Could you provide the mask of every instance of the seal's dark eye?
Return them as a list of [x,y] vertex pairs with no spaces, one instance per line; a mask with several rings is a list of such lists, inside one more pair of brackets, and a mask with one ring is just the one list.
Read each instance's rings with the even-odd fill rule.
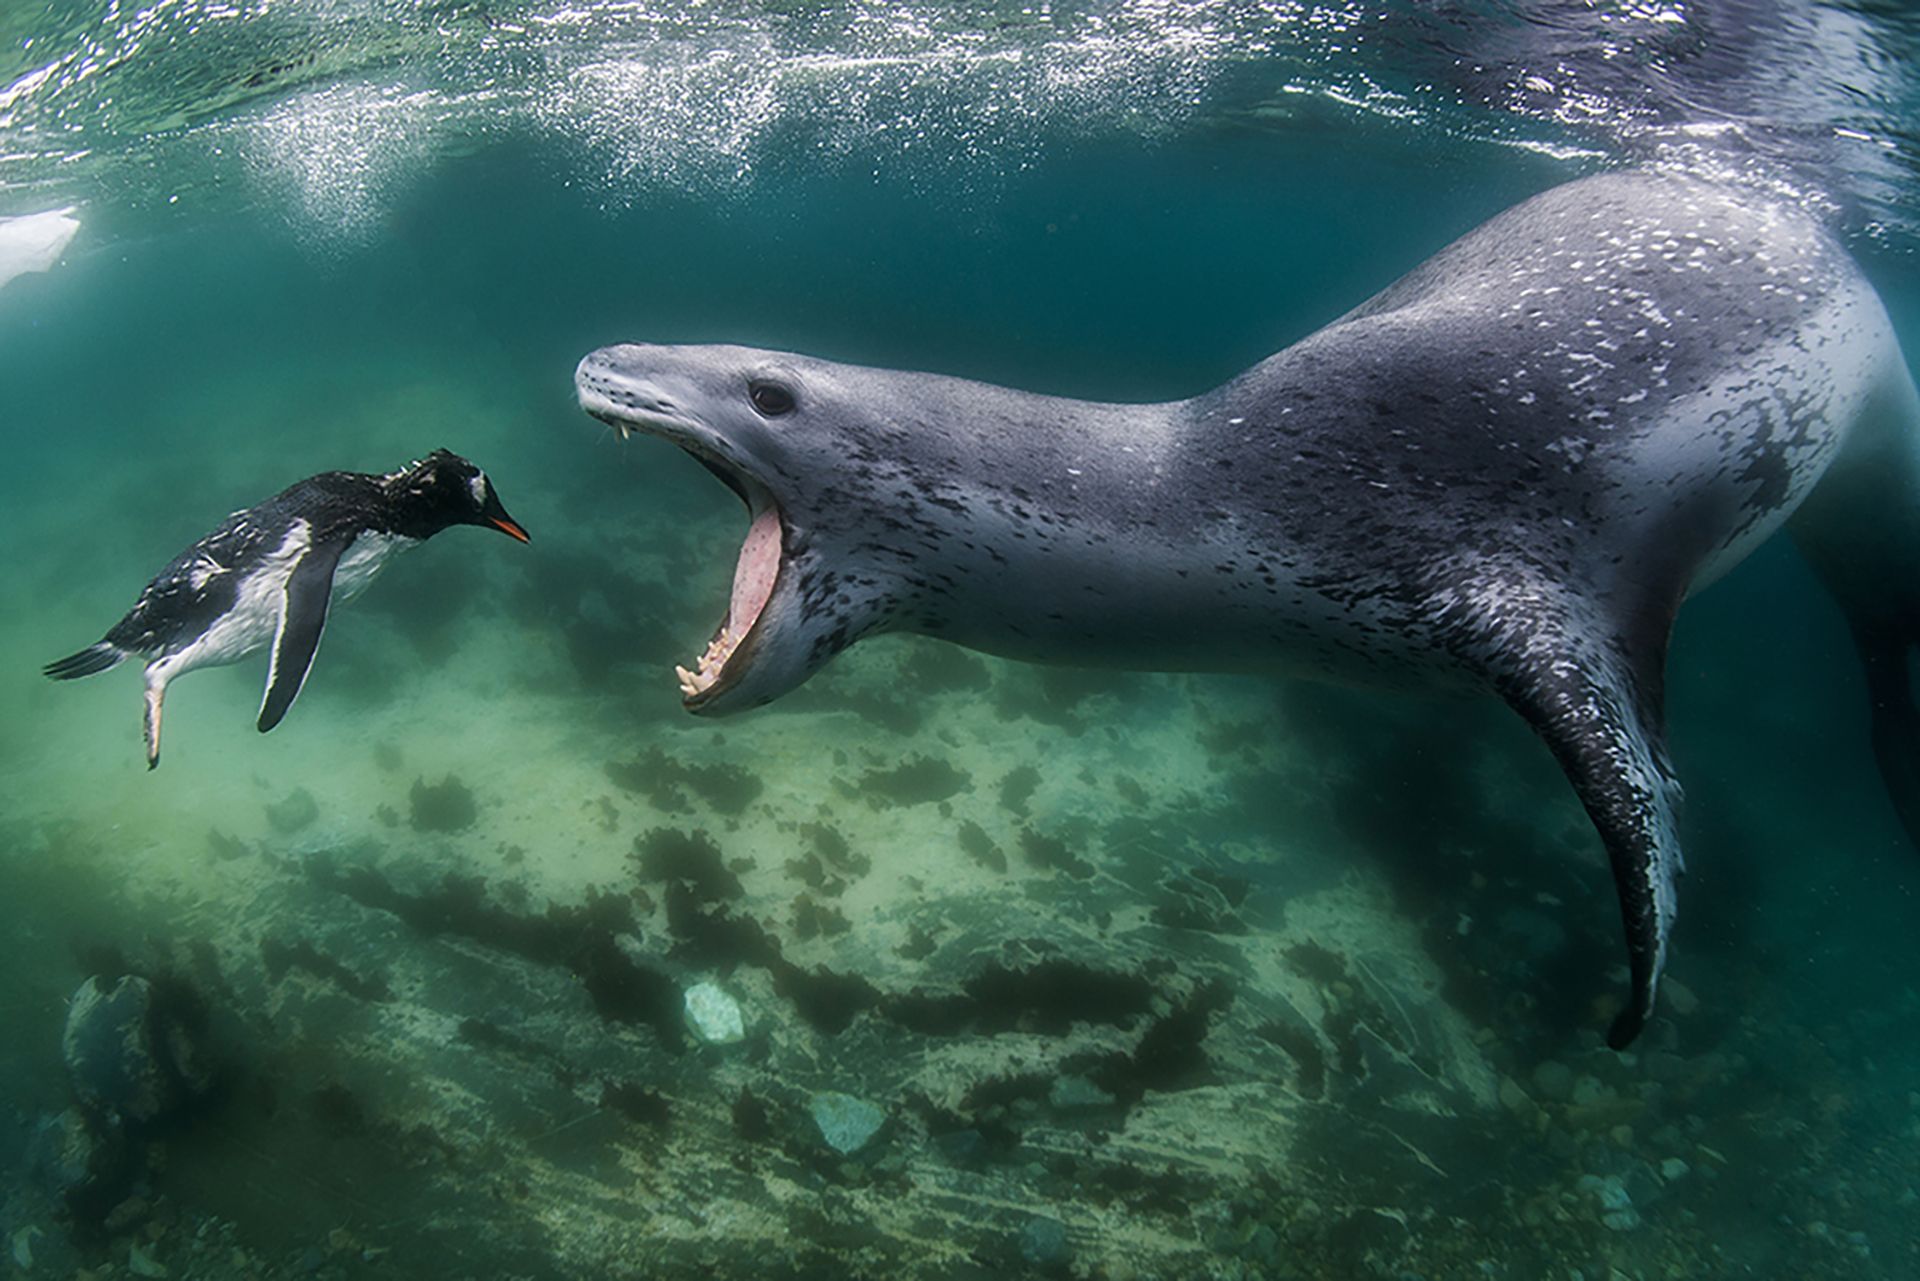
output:
[[789,413],[795,406],[794,396],[787,388],[776,383],[765,381],[755,381],[749,385],[749,397],[756,410],[765,416],[772,417]]

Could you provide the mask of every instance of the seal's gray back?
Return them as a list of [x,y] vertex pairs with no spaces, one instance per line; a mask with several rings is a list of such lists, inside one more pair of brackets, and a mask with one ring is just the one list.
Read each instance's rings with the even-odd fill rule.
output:
[[1232,452],[1241,504],[1259,507],[1264,493],[1275,543],[1309,549],[1318,577],[1337,580],[1346,565],[1367,582],[1336,585],[1335,591],[1420,596],[1432,585],[1379,581],[1380,546],[1402,546],[1396,564],[1431,566],[1471,557],[1533,557],[1547,577],[1605,590],[1620,567],[1683,577],[1687,591],[1728,568],[1791,514],[1843,441],[1868,392],[1900,364],[1883,308],[1851,259],[1812,218],[1753,194],[1678,176],[1635,173],[1598,176],[1552,190],[1493,219],[1339,320],[1193,404],[1192,464]]

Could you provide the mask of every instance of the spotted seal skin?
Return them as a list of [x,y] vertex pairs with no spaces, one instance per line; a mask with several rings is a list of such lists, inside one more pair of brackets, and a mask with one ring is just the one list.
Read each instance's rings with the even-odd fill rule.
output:
[[1608,1037],[1624,1048],[1651,1015],[1675,911],[1677,786],[1665,750],[1662,668],[1675,610],[1800,510],[1794,532],[1853,624],[1875,701],[1875,748],[1901,814],[1920,831],[1920,723],[1904,660],[1920,628],[1920,594],[1886,595],[1911,575],[1920,541],[1920,419],[1913,386],[1881,303],[1844,250],[1810,217],[1755,194],[1676,175],[1632,172],[1588,178],[1541,194],[1473,231],[1358,308],[1222,386],[1188,400],[1132,406],[1050,398],[938,375],[869,369],[741,347],[620,345],[590,353],[575,375],[582,408],[622,431],[662,436],[699,458],[745,501],[752,519],[727,618],[682,686],[689,710],[716,715],[762,704],[793,688],[861,636],[909,629],[1014,658],[1159,670],[1302,670],[1390,684],[1467,684],[1496,692],[1544,738],[1577,790],[1611,857],[1629,947],[1632,990]]

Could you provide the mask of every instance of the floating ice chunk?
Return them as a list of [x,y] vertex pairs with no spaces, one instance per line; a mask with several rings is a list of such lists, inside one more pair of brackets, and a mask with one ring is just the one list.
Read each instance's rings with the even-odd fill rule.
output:
[[0,218],[0,289],[20,274],[48,271],[58,260],[82,224],[73,216],[74,206],[34,214]]
[[684,1008],[688,1025],[699,1039],[710,1044],[729,1044],[744,1039],[744,1019],[739,1003],[717,984],[704,982],[687,989],[684,996]]

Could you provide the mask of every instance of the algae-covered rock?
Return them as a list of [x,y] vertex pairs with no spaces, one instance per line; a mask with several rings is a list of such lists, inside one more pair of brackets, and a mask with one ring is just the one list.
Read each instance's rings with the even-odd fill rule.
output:
[[179,1089],[162,1057],[163,1051],[155,1036],[155,1017],[151,984],[139,976],[124,976],[108,982],[95,977],[86,980],[71,998],[62,1044],[63,1057],[75,1092],[84,1106],[102,1115],[144,1124],[156,1119],[176,1103]]
[[866,1146],[886,1122],[886,1113],[875,1105],[857,1097],[833,1091],[826,1091],[814,1096],[810,1105],[811,1116],[824,1141],[835,1150],[843,1154],[853,1154]]
[[29,1163],[45,1192],[80,1221],[97,1220],[122,1197],[133,1173],[132,1151],[122,1126],[72,1107],[39,1121],[29,1145]]
[[1025,1262],[1044,1271],[1063,1269],[1072,1261],[1072,1250],[1066,1227],[1059,1219],[1049,1216],[1035,1216],[1029,1220],[1022,1230],[1020,1240],[1020,1254]]
[[125,975],[109,980],[97,976],[87,979],[71,998],[62,1038],[62,1058],[73,1089],[82,1106],[107,1121],[145,1127],[171,1117],[213,1090],[219,1073],[206,1030],[206,1013],[195,994],[176,978],[156,983],[138,975]]

